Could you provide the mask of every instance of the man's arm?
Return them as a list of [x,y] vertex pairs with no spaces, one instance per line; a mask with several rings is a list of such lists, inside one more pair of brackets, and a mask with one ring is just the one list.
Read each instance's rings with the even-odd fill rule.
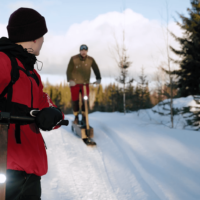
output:
[[[40,110],[39,114],[36,117],[36,125],[37,123],[38,127],[43,129],[44,131],[47,127],[47,131],[49,128],[49,130],[53,128],[54,127],[54,129],[61,127],[59,126],[55,126],[60,120],[64,119],[64,115],[57,107],[52,101],[49,96],[48,94],[43,92],[43,85],[41,81],[41,79],[38,73],[35,70],[35,73],[39,79],[40,82],[39,87],[40,91],[39,92],[39,110]],[[53,125],[53,127],[51,127],[51,123],[57,123]],[[41,126],[39,125],[38,124],[41,124]],[[42,112],[44,113],[40,114]],[[40,118],[38,119],[37,119],[38,117]],[[42,116],[38,116],[39,115],[40,115]],[[45,124],[46,121],[46,126]],[[38,123],[37,122],[38,120]]]
[[98,65],[96,63],[94,59],[93,58],[92,68],[96,77],[96,80],[101,80],[101,76]]
[[69,62],[68,67],[66,73],[68,83],[71,79],[72,81],[72,75],[71,77],[72,73],[72,72],[74,68],[73,58],[71,58]]

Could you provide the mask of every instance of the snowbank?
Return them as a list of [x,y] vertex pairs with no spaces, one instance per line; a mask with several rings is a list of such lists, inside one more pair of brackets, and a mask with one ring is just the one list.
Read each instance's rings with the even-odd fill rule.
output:
[[[174,116],[174,128],[181,129],[195,130],[195,127],[188,124],[187,120],[192,120],[195,116],[191,116],[191,112],[188,112],[184,113],[184,109],[187,108],[191,111],[196,111],[198,106],[200,108],[200,104],[197,104],[193,97],[191,96],[187,96],[189,97],[182,98],[178,98],[173,100],[173,108],[177,110]],[[171,127],[170,108],[170,103],[169,105],[170,100],[166,99],[155,106],[151,109],[146,109],[138,111],[138,112],[134,114],[138,116],[142,119],[145,120],[150,120],[152,124],[153,123],[158,124],[162,124],[166,126]]]

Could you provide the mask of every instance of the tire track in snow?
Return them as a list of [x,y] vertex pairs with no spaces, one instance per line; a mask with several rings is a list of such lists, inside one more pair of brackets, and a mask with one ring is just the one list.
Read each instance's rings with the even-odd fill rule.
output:
[[[73,135],[76,141],[73,146],[75,152],[76,150],[77,154],[78,156],[79,154],[79,158],[75,163],[74,161],[75,165],[80,166],[79,168],[73,167],[73,174],[75,182],[79,191],[83,191],[78,193],[83,193],[86,191],[90,191],[88,197],[89,198],[103,200],[108,200],[106,199],[112,200],[116,200],[115,196],[113,196],[113,192],[110,192],[109,187],[110,186],[106,183],[104,172],[104,170],[102,170],[103,162],[100,154],[97,148],[92,148],[88,147],[83,143],[81,139]],[[90,177],[88,182],[90,182],[90,183],[88,187],[86,186],[84,181],[82,182],[81,180],[86,180],[84,179],[88,177],[88,173]],[[88,199],[85,197],[80,195],[80,199]],[[93,191],[91,191],[91,189],[94,185]],[[85,178],[83,174],[87,174]],[[65,151],[68,151],[67,147]],[[80,177],[76,176],[78,175],[82,176]],[[103,193],[98,191],[104,191]],[[98,188],[96,187],[94,186],[98,186]]]
[[[108,174],[108,173],[105,163],[104,158],[102,154],[102,151],[101,153],[99,149],[98,148],[99,153],[101,156],[102,161],[103,165],[106,175],[107,178],[112,189],[113,194],[115,194],[115,193],[112,183]],[[117,196],[116,198],[118,199]]]
[[[57,184],[57,185],[51,192],[52,188],[47,188],[45,189],[52,195],[48,195],[48,200],[54,200],[57,198],[64,200],[80,199],[79,196],[78,191],[75,184],[73,186],[69,183],[75,183],[73,179],[72,165],[73,161],[73,143],[69,145],[69,142],[63,141],[63,137],[62,135],[63,129],[61,128],[59,129],[54,131],[49,135],[44,137],[48,147],[47,152],[48,156],[49,170],[48,174],[43,178],[46,179],[50,179],[50,184],[54,181],[54,185]],[[49,184],[47,183],[49,182],[44,180],[44,185]],[[71,137],[70,140],[73,141],[73,137]],[[68,151],[66,151],[66,146],[68,147]],[[57,181],[55,182],[55,176]]]
[[[101,141],[104,143],[106,142],[106,146],[110,145],[110,149],[104,150],[102,148],[103,145],[101,143],[101,151],[103,151],[102,155],[103,157],[104,167],[111,186],[112,190],[115,195],[117,199],[121,200],[121,199],[125,200],[138,199],[146,199],[146,196],[136,182],[135,178],[134,177],[130,172],[130,166],[124,166],[124,156],[118,147],[118,146],[113,140],[113,139],[108,136],[105,132],[106,131],[102,131],[102,128],[100,129],[95,128],[96,132],[97,135],[98,133],[102,137],[106,138],[106,141]],[[133,193],[135,187],[137,191],[137,192]],[[133,187],[130,186],[132,183]],[[99,144],[99,140],[97,144]]]
[[[134,169],[135,173],[134,173],[136,176],[138,180],[140,180],[141,185],[145,188],[146,194],[151,194],[151,196],[146,199],[154,199],[152,200],[159,199],[166,200],[168,199],[165,195],[159,188],[149,174],[145,171],[143,169],[137,161],[134,155],[132,154],[131,156],[130,153],[132,151],[127,151],[124,147],[126,146],[124,142],[121,138],[118,137],[117,133],[106,126],[102,123],[101,122],[101,126],[102,128],[108,136],[109,137],[114,141],[120,150],[123,154],[125,159],[129,165],[132,165],[132,169]],[[120,144],[119,142],[120,139]]]
[[[75,194],[77,195],[73,195],[73,197],[74,199],[78,197],[79,200],[81,197],[80,193],[79,192],[78,187],[74,178],[74,170],[73,165],[74,161],[71,165],[71,161],[70,163],[69,166],[70,164],[69,171],[70,169],[69,175],[70,173],[71,179],[73,181],[66,180],[70,183],[74,183],[72,184],[76,187],[71,187],[75,189]],[[65,145],[65,151],[63,151],[67,153],[65,154],[68,154],[74,151],[74,148],[76,148],[75,142],[75,138],[72,143],[69,145]],[[68,144],[67,140],[66,139],[63,134],[61,134],[63,142],[63,143]],[[73,157],[73,155],[69,155],[69,157]]]
[[93,149],[94,150],[93,152],[93,156],[96,161],[96,167],[95,165],[96,171],[98,171],[101,176],[99,178],[102,180],[99,182],[102,182],[104,186],[104,191],[107,190],[107,194],[111,194],[109,196],[107,195],[106,198],[107,199],[112,200],[116,200],[118,199],[115,194],[112,186],[108,175],[107,173],[107,169],[106,169],[102,154],[102,153],[99,148],[97,145],[97,148]]

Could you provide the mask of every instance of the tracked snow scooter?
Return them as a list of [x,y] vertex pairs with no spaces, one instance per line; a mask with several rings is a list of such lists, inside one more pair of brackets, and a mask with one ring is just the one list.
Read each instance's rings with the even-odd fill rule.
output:
[[[35,119],[34,117],[26,117],[10,116],[10,113],[6,112],[0,112],[0,200],[5,200],[6,196],[6,179],[7,161],[7,150],[8,134],[8,130],[10,122],[15,123],[20,121],[34,123]],[[65,125],[67,126],[69,122],[67,121],[69,120],[63,120],[57,124],[60,125]],[[32,113],[35,117],[39,111],[33,111]]]
[[[80,137],[81,137],[84,143],[89,146],[95,146],[96,144],[93,139],[92,139],[94,135],[94,131],[92,127],[90,126],[89,125],[88,108],[88,98],[86,90],[86,84],[84,84],[83,87],[83,96],[85,108],[85,118],[86,124],[82,124],[81,121],[78,121],[78,124],[74,124],[73,120],[72,123],[72,127],[71,125],[72,132],[73,132]],[[79,97],[79,102],[82,102],[82,98],[80,94]]]

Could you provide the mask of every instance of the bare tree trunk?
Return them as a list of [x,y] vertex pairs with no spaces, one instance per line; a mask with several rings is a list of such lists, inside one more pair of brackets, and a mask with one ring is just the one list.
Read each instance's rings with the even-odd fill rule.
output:
[[166,0],[166,4],[167,18],[167,33],[166,37],[167,36],[166,40],[167,54],[167,63],[169,72],[170,88],[170,105],[171,121],[171,128],[175,127],[174,126],[173,108],[173,84],[172,75],[170,74],[171,70],[171,62],[170,57],[169,42],[169,30],[168,28],[169,24],[168,26],[169,22],[169,14],[168,1]]
[[174,122],[173,115],[173,92],[172,83],[173,85],[172,81],[172,77],[170,77],[170,86],[171,84],[170,88],[170,92],[171,100],[170,104],[171,116],[171,123],[172,129],[174,127],[174,123],[172,122]]
[[124,85],[123,92],[123,96],[124,110],[124,116],[126,113],[126,107],[125,94],[125,83]]
[[127,51],[125,43],[125,30],[123,30],[123,36],[122,45],[119,45],[115,36],[114,36],[116,43],[115,51],[117,54],[117,56],[116,57],[114,52],[113,55],[113,57],[117,64],[120,69],[120,73],[121,75],[115,80],[119,81],[119,83],[123,84],[122,88],[123,100],[122,105],[124,113],[125,116],[126,112],[126,85],[127,83],[131,83],[133,82],[133,78],[131,79],[127,82],[127,68],[131,66],[132,62],[128,61]]

